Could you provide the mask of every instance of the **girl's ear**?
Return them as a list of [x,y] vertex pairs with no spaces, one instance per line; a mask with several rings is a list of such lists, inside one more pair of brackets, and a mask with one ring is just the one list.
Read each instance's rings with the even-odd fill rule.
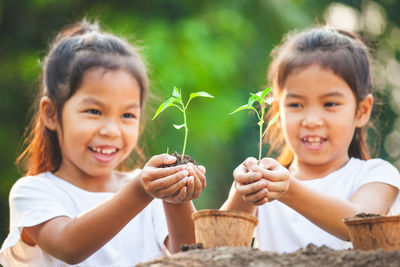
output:
[[360,128],[366,125],[370,117],[372,109],[373,103],[373,96],[370,94],[368,94],[359,104],[358,110],[356,116],[356,127]]
[[52,102],[49,97],[45,96],[41,98],[40,103],[40,112],[42,120],[44,124],[48,129],[56,131],[58,123],[57,114],[56,110]]

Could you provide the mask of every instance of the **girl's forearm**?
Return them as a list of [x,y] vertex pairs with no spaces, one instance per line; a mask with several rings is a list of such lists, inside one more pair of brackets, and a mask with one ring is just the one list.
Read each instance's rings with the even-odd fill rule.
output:
[[89,257],[117,234],[125,225],[148,205],[152,199],[144,190],[139,179],[135,179],[111,198],[93,209],[86,212],[71,220],[64,217],[59,217],[49,221],[42,225],[42,227],[35,226],[28,230],[29,235],[46,251],[50,254],[68,263],[73,264],[79,263]]
[[175,253],[180,251],[180,246],[183,244],[194,244],[195,242],[194,224],[191,216],[196,210],[191,200],[181,204],[176,204],[170,203],[163,201],[164,208],[167,221],[169,234],[166,245],[169,251]]
[[302,184],[299,180],[292,177],[288,191],[278,200],[280,201],[298,212],[320,228],[341,239],[347,241],[349,240],[349,235],[348,230],[342,219],[346,217],[351,217],[360,212],[357,206],[352,203],[349,200],[345,200],[337,197],[313,190]]
[[244,201],[242,195],[237,192],[235,187],[233,183],[228,198],[221,207],[220,210],[234,210],[246,212],[250,214],[255,215],[256,211],[256,206]]

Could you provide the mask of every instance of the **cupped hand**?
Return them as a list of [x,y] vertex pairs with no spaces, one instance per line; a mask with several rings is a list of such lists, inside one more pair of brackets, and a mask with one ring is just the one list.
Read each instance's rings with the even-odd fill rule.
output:
[[175,162],[176,158],[167,154],[160,154],[152,157],[145,165],[141,173],[141,179],[143,186],[146,191],[151,197],[164,199],[173,195],[178,196],[184,198],[186,195],[186,185],[188,181],[188,177],[189,173],[185,165],[180,165],[172,167],[167,167],[165,168],[161,167],[165,164],[171,164]]
[[262,158],[258,165],[253,168],[262,172],[262,177],[266,184],[266,189],[269,191],[265,194],[269,202],[280,198],[284,194],[286,193],[289,187],[290,181],[290,174],[287,168],[283,167],[279,162],[272,158]]
[[289,171],[281,165],[275,160],[271,158],[264,158],[259,162],[256,158],[251,157],[248,158],[234,170],[233,175],[237,192],[242,195],[243,200],[254,205],[261,205],[279,198],[288,190],[289,182]]
[[205,169],[203,166],[195,166],[191,163],[172,167],[163,168],[162,165],[171,164],[175,162],[176,158],[167,154],[155,155],[147,162],[142,171],[142,180],[143,186],[147,193],[152,197],[159,198],[171,203],[182,203],[197,198],[206,186]]
[[183,203],[194,199],[200,196],[201,192],[205,189],[206,185],[205,168],[202,166],[196,166],[191,163],[187,163],[189,164],[184,165],[189,173],[185,191],[186,195],[183,194],[181,195],[178,193],[165,198],[164,200],[170,203]]

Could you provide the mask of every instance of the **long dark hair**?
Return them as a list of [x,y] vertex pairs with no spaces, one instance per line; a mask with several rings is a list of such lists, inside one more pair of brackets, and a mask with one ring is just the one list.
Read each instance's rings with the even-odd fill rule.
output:
[[64,104],[77,90],[80,86],[84,75],[89,69],[100,68],[111,70],[122,69],[129,72],[138,82],[141,92],[141,108],[143,109],[148,91],[148,79],[145,65],[136,48],[123,39],[112,34],[101,31],[97,23],[89,23],[86,19],[78,23],[68,26],[60,31],[51,45],[48,54],[44,60],[41,77],[41,87],[35,103],[35,112],[30,127],[26,132],[27,138],[23,141],[27,146],[17,159],[17,164],[22,164],[27,176],[49,171],[54,172],[59,168],[62,158],[56,131],[48,130],[43,123],[39,110],[39,101],[44,96],[49,97],[56,109],[58,119],[61,124],[61,116]]
[[[319,26],[314,28],[288,34],[281,45],[275,48],[272,52],[273,59],[270,65],[268,75],[268,79],[274,90],[274,95],[278,96],[285,83],[286,79],[293,71],[316,64],[323,68],[331,70],[345,81],[355,95],[357,107],[362,100],[369,94],[373,94],[372,77],[368,50],[366,46],[357,35],[346,31]],[[370,156],[366,142],[366,136],[363,132],[363,128],[356,128],[355,132],[348,150],[349,157],[354,157],[362,159],[369,159]],[[281,153],[278,159],[282,164],[287,166],[293,159],[293,154],[285,143],[283,139],[276,127],[268,137],[271,147],[271,151],[281,149]],[[276,102],[268,115],[269,116],[278,109]]]

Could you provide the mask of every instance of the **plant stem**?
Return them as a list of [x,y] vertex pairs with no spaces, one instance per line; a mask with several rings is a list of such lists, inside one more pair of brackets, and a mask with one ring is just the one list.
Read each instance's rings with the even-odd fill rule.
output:
[[185,133],[183,149],[181,156],[182,160],[183,160],[185,152],[187,139],[188,133],[187,121],[186,116],[186,109],[183,105],[183,111],[184,123]]
[[259,129],[260,136],[259,137],[259,156],[258,160],[260,161],[261,160],[262,150],[262,130],[263,126],[264,125],[260,124]]
[[264,118],[265,110],[264,103],[262,102],[260,102],[261,112],[261,116],[258,118],[260,119],[259,124],[259,161],[261,160],[262,152],[262,148],[263,130]]

